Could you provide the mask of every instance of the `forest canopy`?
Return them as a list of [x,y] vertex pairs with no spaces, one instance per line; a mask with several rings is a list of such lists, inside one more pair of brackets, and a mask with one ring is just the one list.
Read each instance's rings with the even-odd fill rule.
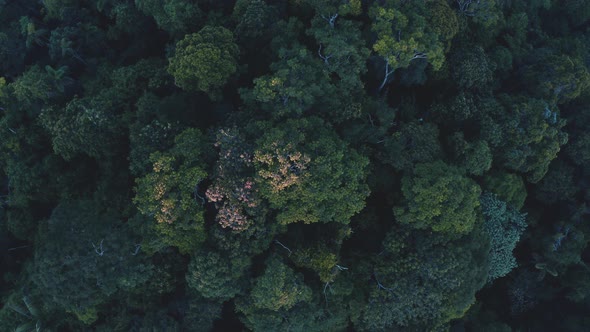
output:
[[0,0],[0,331],[588,331],[590,301],[590,165],[590,1],[576,0],[281,0]]

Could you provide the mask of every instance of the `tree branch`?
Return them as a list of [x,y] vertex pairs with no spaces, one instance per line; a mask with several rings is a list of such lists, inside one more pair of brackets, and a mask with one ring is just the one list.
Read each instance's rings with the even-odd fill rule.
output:
[[104,240],[103,238],[100,242],[100,243],[99,247],[97,247],[93,244],[95,243],[91,243],[93,248],[94,248],[95,253],[99,256],[103,256],[105,251],[103,248],[103,244]]
[[287,247],[279,241],[277,240],[273,241],[278,244],[288,251],[289,253],[289,257],[292,253],[292,251]]

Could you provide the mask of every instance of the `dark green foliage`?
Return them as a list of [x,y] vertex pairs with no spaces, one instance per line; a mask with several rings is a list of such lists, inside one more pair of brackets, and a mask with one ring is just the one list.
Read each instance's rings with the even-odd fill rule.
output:
[[135,4],[137,8],[147,15],[153,17],[159,27],[169,32],[174,35],[181,35],[194,29],[198,24],[200,18],[201,12],[197,4],[190,1],[182,0],[167,0],[163,1],[155,0],[135,0]]
[[369,14],[372,22],[371,29],[377,37],[372,47],[376,54],[385,62],[383,79],[379,88],[380,92],[396,69],[408,67],[412,61],[419,59],[426,59],[436,71],[440,69],[445,59],[441,39],[448,38],[448,34],[437,35],[443,32],[435,26],[427,24],[426,11],[423,3],[414,2],[406,6],[399,6],[399,1],[395,0],[383,1],[384,6],[380,3],[376,3],[370,7]]
[[462,48],[457,49],[451,61],[452,63],[452,78],[461,89],[479,89],[486,88],[486,85],[492,81],[492,73],[495,68],[492,62],[490,61],[482,48],[478,46],[471,46],[467,45]]
[[298,45],[291,49],[280,49],[279,54],[279,61],[271,64],[272,74],[254,79],[254,88],[250,90],[242,90],[242,97],[246,103],[259,104],[262,109],[269,112],[275,117],[282,117],[286,115],[297,116],[307,111],[325,96],[326,90],[331,87],[327,85],[328,79],[328,73],[322,69],[322,63],[317,59],[310,52]]
[[498,150],[500,162],[508,169],[526,174],[528,182],[537,183],[546,173],[550,163],[557,155],[562,145],[567,143],[568,135],[561,130],[565,124],[565,120],[561,119],[557,107],[552,107],[545,101],[536,99],[519,97],[515,98],[507,97],[503,99],[505,109],[504,114],[500,116],[499,129],[504,135],[503,143],[498,142],[500,146]]
[[415,238],[412,244],[407,244],[412,236],[406,228],[389,232],[383,244],[383,253],[378,257],[370,279],[369,302],[365,307],[358,325],[362,330],[389,330],[407,327],[413,330],[432,330],[443,326],[452,319],[462,317],[475,300],[475,292],[485,283],[487,270],[487,252],[489,247],[480,227],[457,242],[443,244],[439,241],[447,241],[439,235],[420,236]]
[[467,142],[464,138],[462,133],[457,133],[449,138],[450,143],[454,158],[456,158],[458,164],[464,168],[468,174],[481,176],[492,167],[492,155],[489,147],[486,141],[481,140],[474,142]]
[[549,170],[543,179],[538,184],[536,190],[536,197],[542,202],[550,204],[560,200],[571,200],[578,190],[576,185],[574,182],[574,169],[563,162],[559,161],[555,161],[550,164]]
[[238,280],[250,263],[247,259],[233,258],[224,257],[214,251],[210,251],[204,255],[198,253],[193,256],[188,268],[187,279],[188,286],[198,291],[203,297],[222,301],[230,299],[240,292],[243,285]]
[[403,125],[401,129],[385,140],[385,146],[384,161],[399,170],[408,170],[413,168],[417,163],[421,163],[433,161],[441,157],[442,153],[439,141],[439,131],[436,125],[430,123],[422,124],[414,122]]
[[39,117],[42,125],[49,133],[52,138],[54,152],[67,160],[72,159],[77,153],[84,153],[95,158],[100,158],[108,155],[113,148],[119,131],[116,120],[112,114],[107,113],[100,108],[91,106],[87,101],[76,99],[72,99],[63,110],[51,109],[47,109],[43,111]]
[[138,246],[138,238],[134,236],[126,225],[117,220],[115,216],[104,214],[89,202],[77,202],[59,205],[53,212],[50,218],[40,230],[38,242],[39,246],[35,248],[33,281],[49,303],[75,315],[84,323],[90,324],[97,319],[98,307],[107,302],[110,297],[117,296],[119,292],[130,291],[145,284],[152,277],[153,269],[148,259]]
[[255,41],[260,38],[267,37],[271,27],[276,21],[275,17],[276,13],[272,7],[266,4],[266,2],[262,0],[237,0],[233,9],[232,15],[236,23],[236,35],[240,40]]
[[56,0],[30,1],[0,0],[0,331],[518,331],[583,331],[588,330],[590,207],[590,49],[588,0],[427,0],[286,0],[104,0],[90,1]]
[[530,67],[525,73],[525,79],[529,83],[528,87],[533,95],[537,95],[548,100],[554,100],[561,104],[576,98],[584,91],[590,87],[590,75],[586,66],[578,59],[563,55],[551,55],[542,59],[536,64]]

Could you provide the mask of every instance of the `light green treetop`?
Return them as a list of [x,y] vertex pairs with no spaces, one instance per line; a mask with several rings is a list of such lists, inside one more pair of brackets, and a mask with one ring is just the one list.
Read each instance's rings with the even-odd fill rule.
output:
[[478,219],[479,197],[481,189],[474,181],[466,177],[459,168],[448,165],[439,160],[431,163],[418,164],[415,168],[413,174],[405,175],[402,181],[402,191],[406,201],[406,206],[398,206],[394,208],[394,214],[401,223],[410,225],[418,229],[429,229],[433,231],[451,234],[462,235],[470,232]]
[[222,27],[218,27],[206,26],[197,33],[188,34],[176,44],[176,53],[170,60],[168,71],[175,79],[176,85],[188,91],[201,91],[210,93],[222,87],[227,81],[237,70],[237,61],[239,53],[238,46],[234,43],[232,32]]

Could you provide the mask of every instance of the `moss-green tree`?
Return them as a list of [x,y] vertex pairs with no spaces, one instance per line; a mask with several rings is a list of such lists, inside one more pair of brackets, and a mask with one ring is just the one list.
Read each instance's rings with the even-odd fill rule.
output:
[[426,163],[415,165],[414,173],[405,175],[402,181],[402,191],[406,200],[405,205],[395,207],[394,212],[397,219],[402,223],[417,229],[426,229],[450,235],[463,235],[469,233],[473,228],[478,219],[480,187],[472,180],[466,177],[460,168],[447,165],[439,160],[431,163]]
[[233,36],[232,32],[222,27],[218,27],[206,26],[197,33],[188,34],[176,44],[176,50],[174,55],[170,59],[170,63],[168,67],[169,73],[174,76],[176,85],[188,91],[202,91],[207,93],[211,93],[215,92],[223,86],[237,71],[237,61],[239,53],[239,49],[233,40]]

